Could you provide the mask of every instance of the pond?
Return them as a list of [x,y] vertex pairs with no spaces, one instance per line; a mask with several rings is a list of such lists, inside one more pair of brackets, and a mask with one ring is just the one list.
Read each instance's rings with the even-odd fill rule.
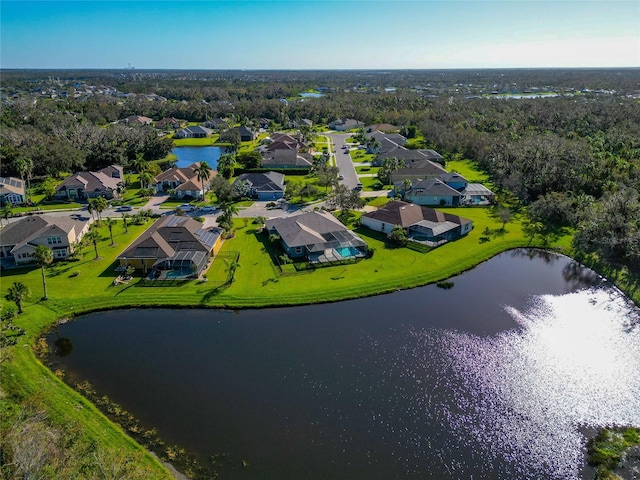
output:
[[181,147],[177,147],[172,150],[172,154],[177,155],[176,167],[187,167],[196,162],[206,161],[212,169],[216,169],[220,157],[224,150],[223,148],[211,146],[204,146],[196,147],[185,146]]
[[445,289],[432,285],[364,299],[309,306],[237,311],[194,309],[115,310],[87,315],[61,326],[47,338],[51,346],[59,336],[69,340],[73,350],[65,356],[51,355],[52,368],[64,368],[71,380],[86,380],[137,416],[148,429],[154,425],[167,443],[180,445],[205,460],[215,453],[228,453],[230,467],[223,467],[220,478],[247,479],[318,479],[322,478],[419,479],[580,479],[591,473],[584,461],[585,434],[602,425],[640,423],[640,312],[623,295],[593,273],[565,257],[532,250],[515,250],[498,256],[451,280],[453,288]]

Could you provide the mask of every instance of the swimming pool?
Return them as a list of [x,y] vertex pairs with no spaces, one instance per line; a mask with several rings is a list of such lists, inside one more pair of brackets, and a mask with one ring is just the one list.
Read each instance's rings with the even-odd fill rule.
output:
[[340,256],[344,258],[353,257],[357,256],[361,254],[360,250],[354,247],[339,247],[341,248],[336,248],[335,250]]

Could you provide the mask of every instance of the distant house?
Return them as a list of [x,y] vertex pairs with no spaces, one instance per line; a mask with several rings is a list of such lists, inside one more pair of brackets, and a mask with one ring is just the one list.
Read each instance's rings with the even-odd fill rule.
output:
[[285,187],[284,182],[285,174],[274,172],[267,172],[265,173],[246,173],[239,176],[232,184],[235,186],[242,182],[246,182],[249,189],[248,195],[259,200],[276,200],[284,197]]
[[[177,278],[196,277],[201,274],[211,257],[218,252],[222,241],[222,230],[216,227],[204,229],[201,223],[189,217],[170,215],[158,220],[132,243],[124,252],[117,257],[120,264],[119,269],[123,270],[130,266],[147,273],[151,273],[152,278]],[[167,271],[174,274],[167,275]]]
[[11,222],[2,229],[0,237],[0,255],[3,259],[13,257],[13,261],[18,265],[34,263],[34,253],[37,246],[44,245],[52,250],[54,259],[63,259],[68,257],[73,251],[75,244],[80,241],[89,228],[90,219],[83,220],[66,217],[56,217],[45,215],[33,215]]
[[214,132],[210,129],[202,126],[191,126],[180,130],[174,134],[174,137],[179,139],[186,138],[207,138],[212,136]]
[[361,257],[366,254],[367,244],[353,232],[346,227],[330,213],[321,210],[288,217],[275,218],[265,221],[265,229],[272,234],[276,234],[280,237],[282,246],[287,255],[292,258],[306,258],[311,262],[328,262],[357,257]]
[[120,121],[128,125],[147,125],[151,124],[153,120],[151,118],[144,116],[133,115],[126,118],[122,120]]
[[234,129],[238,131],[238,132],[240,136],[240,140],[243,142],[253,141],[256,137],[256,132],[250,128],[245,126],[241,126]]
[[313,121],[309,119],[303,118],[301,118],[290,122],[291,129],[292,128],[312,128],[313,126]]
[[273,152],[277,150],[294,150],[298,151],[302,148],[306,147],[300,135],[291,135],[283,133],[274,133],[264,145],[260,147],[260,152]]
[[310,169],[312,165],[312,161],[309,155],[299,153],[295,150],[277,150],[270,152],[263,153],[262,168],[269,169]]
[[203,125],[201,126],[208,128],[217,130],[221,128],[225,128],[225,130],[228,126],[227,121],[221,118],[214,118],[212,119],[207,120],[201,124]]
[[155,122],[154,127],[158,129],[176,129],[180,128],[184,126],[186,122],[182,120],[179,120],[173,117],[167,117]]
[[412,159],[410,160],[404,160],[404,165],[400,168],[396,170],[389,175],[391,183],[394,184],[401,182],[406,179],[416,180],[434,178],[439,178],[440,175],[448,173],[439,163],[436,163],[427,159]]
[[362,225],[373,230],[389,234],[397,224],[405,229],[410,239],[430,245],[438,245],[459,238],[472,230],[473,224],[471,220],[451,214],[442,212],[426,207],[399,201],[393,201],[375,211],[362,214]]
[[120,192],[124,184],[124,178],[123,167],[116,165],[112,165],[95,172],[84,171],[76,173],[65,179],[57,188],[54,198],[59,199],[80,200],[99,197],[101,196],[107,199],[120,198]]
[[376,158],[372,163],[374,165],[381,165],[383,160],[390,158],[396,158],[399,160],[403,160],[405,164],[425,159],[436,163],[443,164],[445,159],[436,151],[429,149],[420,149],[416,150],[412,149],[408,149],[399,145],[396,148],[389,144],[389,148],[382,149]]
[[[173,167],[161,173],[153,179],[152,185],[158,193],[172,191],[172,196],[176,198],[182,198],[186,197],[197,198],[202,197],[203,181],[199,180],[195,170],[200,165],[197,162],[187,167]],[[216,176],[217,172],[210,169],[210,180],[204,183],[205,194],[210,188],[210,181]]]
[[388,133],[389,132],[396,132],[400,130],[400,127],[391,124],[385,123],[379,123],[377,124],[373,124],[365,127],[365,132],[369,133],[378,132]]
[[5,204],[16,205],[23,204],[26,200],[26,192],[24,183],[21,179],[13,177],[0,177],[0,205],[4,206]]
[[364,127],[364,123],[360,121],[353,119],[345,118],[341,118],[343,119],[338,119],[333,121],[329,124],[329,128],[333,130],[340,131],[346,131]]

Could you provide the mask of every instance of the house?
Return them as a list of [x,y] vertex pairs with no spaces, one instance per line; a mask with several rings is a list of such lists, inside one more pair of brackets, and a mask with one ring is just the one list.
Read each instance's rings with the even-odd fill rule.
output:
[[133,115],[131,116],[124,118],[126,119],[121,120],[121,122],[129,125],[147,125],[151,124],[153,120],[151,118],[144,116]]
[[307,148],[300,135],[291,135],[283,133],[274,133],[264,145],[260,147],[260,151],[264,153],[269,152],[273,152],[276,150],[294,150],[298,151],[302,148]]
[[227,129],[228,125],[227,121],[221,118],[214,118],[212,119],[207,120],[201,124],[203,125],[201,126],[208,128],[217,130],[221,128]]
[[284,252],[291,258],[306,258],[312,262],[327,262],[365,256],[368,245],[353,232],[343,225],[339,220],[329,213],[324,211],[315,211],[289,217],[283,217],[271,219],[265,222],[265,228],[268,233],[279,235]]
[[173,117],[166,117],[154,123],[154,127],[158,129],[177,129],[183,127],[186,122],[182,120],[179,120]]
[[284,197],[285,187],[284,182],[285,174],[270,171],[265,173],[246,173],[239,176],[233,183],[234,187],[242,182],[246,182],[249,189],[248,195],[259,200],[276,200]]
[[74,251],[75,244],[81,240],[83,236],[89,229],[91,219],[84,219],[68,217],[57,217],[45,215],[31,215],[7,224],[1,231],[0,240],[0,256],[4,259],[13,259],[13,263],[17,265],[29,264],[34,262],[34,253],[37,246],[42,245],[46,246],[52,250],[54,259],[65,259]]
[[312,165],[312,161],[308,154],[301,154],[294,150],[276,150],[272,152],[267,152],[263,154],[262,164],[262,168],[269,169],[288,169],[292,168],[299,169],[310,169]]
[[462,193],[438,178],[430,178],[423,180],[414,180],[409,188],[405,190],[404,182],[395,183],[395,191],[402,192],[403,200],[407,202],[419,205],[436,206],[456,206],[461,204],[464,196]]
[[[186,167],[173,167],[161,173],[153,179],[152,184],[157,193],[169,193],[170,190],[172,196],[179,199],[187,197],[198,198],[202,196],[203,186],[203,182],[197,176],[196,170],[199,166],[198,162]],[[210,189],[210,181],[205,181],[204,186],[205,193]],[[216,176],[217,172],[210,169],[210,180]]]
[[123,167],[116,165],[112,165],[95,172],[86,171],[76,173],[65,179],[57,188],[54,198],[61,200],[65,199],[72,200],[80,200],[99,197],[101,196],[107,199],[120,198],[120,192],[124,185],[124,178]]
[[409,160],[404,160],[404,165],[390,174],[390,181],[393,185],[406,179],[416,180],[421,179],[437,178],[441,175],[447,173],[445,169],[439,164],[426,159],[413,159]]
[[[202,224],[190,217],[170,215],[158,220],[141,235],[124,251],[117,258],[119,262],[119,269],[123,270],[130,266],[151,274],[152,278],[183,278],[200,275],[207,265],[209,259],[219,251],[222,241],[222,230],[216,227],[204,229]],[[168,275],[169,270],[174,273]]]
[[340,131],[347,131],[364,127],[364,123],[360,121],[353,119],[343,118],[335,120],[329,124],[329,128],[333,130]]
[[0,205],[4,206],[5,204],[16,205],[23,204],[26,200],[26,192],[24,183],[21,179],[13,177],[0,177]]
[[179,139],[186,138],[207,138],[212,136],[214,132],[210,129],[202,126],[191,126],[180,130],[174,134],[174,137]]
[[401,201],[393,201],[375,211],[362,214],[362,225],[373,230],[389,234],[393,229],[393,227],[398,225],[405,229],[409,238],[414,241],[425,243],[433,246],[457,239],[470,232],[473,227],[472,221],[456,215],[442,212],[426,207]]
[[256,133],[250,128],[245,126],[241,126],[234,129],[238,131],[238,132],[240,136],[240,140],[243,142],[252,141],[256,138]]
[[381,165],[383,160],[390,158],[396,158],[399,160],[403,160],[407,164],[412,161],[425,160],[429,160],[436,163],[444,164],[444,158],[437,152],[430,149],[408,149],[399,145],[396,148],[389,144],[389,148],[385,148],[384,151],[381,150],[376,159],[372,164],[375,165]]
[[385,123],[377,123],[379,124],[374,124],[366,126],[364,130],[368,133],[377,132],[385,133],[392,132],[396,132],[400,130],[400,127],[391,124]]

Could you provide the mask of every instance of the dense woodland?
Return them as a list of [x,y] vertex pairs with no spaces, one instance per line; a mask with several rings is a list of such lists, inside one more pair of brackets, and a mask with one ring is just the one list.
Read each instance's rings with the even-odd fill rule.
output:
[[[23,158],[32,159],[34,176],[55,176],[82,168],[95,169],[112,163],[131,164],[140,156],[147,160],[161,159],[171,150],[171,140],[158,136],[152,127],[131,127],[111,123],[131,115],[143,115],[157,120],[169,116],[196,122],[220,116],[245,125],[256,124],[259,118],[269,119],[274,128],[287,126],[292,119],[309,118],[318,126],[340,117],[355,118],[369,124],[386,122],[421,133],[411,146],[434,148],[447,158],[469,158],[491,175],[494,185],[517,200],[519,207],[526,207],[533,230],[550,230],[565,227],[575,228],[574,245],[579,251],[592,252],[635,269],[640,268],[640,73],[637,69],[609,70],[576,70],[355,71],[321,72],[91,71],[87,72],[3,71],[1,128],[2,175],[18,175]],[[42,95],[42,91],[71,89],[73,85],[106,85],[128,95],[98,95],[52,99]],[[529,99],[498,98],[503,92],[555,92],[560,95]],[[300,98],[298,93],[314,89],[326,94],[319,98]]]

